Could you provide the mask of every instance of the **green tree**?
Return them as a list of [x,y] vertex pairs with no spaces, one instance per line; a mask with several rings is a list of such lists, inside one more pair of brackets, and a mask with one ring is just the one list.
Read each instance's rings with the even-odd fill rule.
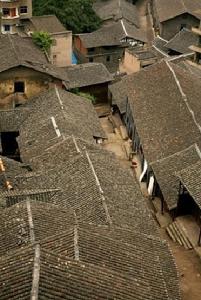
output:
[[49,33],[41,31],[39,32],[35,32],[32,34],[32,38],[35,44],[41,48],[42,50],[47,52],[48,53],[49,53],[52,43],[53,42],[51,37]]
[[90,32],[95,30],[99,28],[100,24],[100,19],[95,13],[92,8],[93,0],[33,0],[33,11],[34,15],[39,15],[52,14],[56,15],[63,25],[68,29],[73,31],[73,33],[77,33]]

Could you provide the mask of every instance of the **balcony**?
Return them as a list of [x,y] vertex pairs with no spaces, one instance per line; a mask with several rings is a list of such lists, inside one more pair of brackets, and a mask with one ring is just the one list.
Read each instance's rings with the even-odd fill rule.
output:
[[7,20],[20,18],[19,17],[18,9],[15,6],[14,8],[3,8],[2,11],[2,20]]

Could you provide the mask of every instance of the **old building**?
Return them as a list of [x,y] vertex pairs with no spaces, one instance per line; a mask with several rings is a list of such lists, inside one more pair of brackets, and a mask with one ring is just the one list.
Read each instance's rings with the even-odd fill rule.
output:
[[[43,93],[36,97],[31,99],[27,104],[26,107],[30,108],[31,112],[24,122],[22,124],[22,128],[20,128],[19,144],[21,149],[21,156],[23,160],[27,162],[28,158],[43,152],[47,148],[55,144],[56,140],[62,140],[64,137],[73,135],[77,137],[82,138],[87,141],[90,141],[96,143],[106,138],[105,134],[102,129],[92,103],[86,99],[61,89],[53,88],[48,91]],[[38,125],[34,130],[31,124],[35,124],[36,121]],[[43,140],[46,136],[50,137],[44,143]]]
[[79,92],[87,94],[94,96],[94,104],[102,102],[108,103],[108,85],[113,81],[113,77],[102,63],[86,63],[84,64],[75,65],[63,68],[67,75],[69,82],[69,90],[79,93]]
[[1,20],[0,23],[0,32],[5,33],[16,33],[18,30],[18,26],[20,26],[22,20],[31,18],[32,16],[32,0],[19,0],[15,1],[5,0],[1,0],[0,3]]
[[27,20],[23,20],[22,25],[22,30],[21,28],[22,33],[26,32],[29,35],[36,31],[41,31],[48,32],[53,40],[53,43],[50,50],[50,59],[52,63],[59,67],[64,67],[72,64],[72,32],[67,30],[66,29],[57,18],[56,16],[52,15],[48,15],[46,16],[33,16]]
[[[55,144],[54,148],[47,149],[41,156],[35,157],[33,165],[33,172],[23,173],[17,176],[10,176],[14,189],[1,195],[6,201],[7,206],[0,211],[1,219],[1,239],[0,260],[1,277],[4,284],[0,293],[8,300],[10,296],[10,286],[17,276],[23,276],[25,269],[28,273],[30,265],[30,277],[25,281],[18,280],[16,289],[12,289],[12,295],[21,296],[25,283],[28,296],[35,291],[35,295],[51,295],[56,299],[67,299],[70,293],[74,298],[81,294],[83,299],[94,299],[99,292],[104,300],[109,295],[120,300],[132,298],[137,299],[143,294],[146,299],[155,300],[173,299],[180,300],[180,293],[178,287],[178,276],[170,250],[166,242],[160,239],[155,224],[137,184],[130,172],[120,166],[113,155],[92,145],[80,149],[80,140],[71,138],[74,154],[70,157],[69,139],[63,141],[63,153],[59,148],[60,144]],[[7,173],[12,172],[13,164],[3,160]],[[37,289],[33,289],[34,284],[33,269],[38,271]],[[77,280],[79,287],[74,288],[72,284],[72,276]],[[42,200],[41,194],[42,190],[46,193],[46,199]],[[18,260],[20,264],[19,269],[13,268]],[[45,266],[51,262],[51,269],[47,270]],[[15,168],[18,173],[20,169],[19,162]],[[52,282],[56,273],[59,280]],[[51,185],[52,195],[47,193]],[[57,290],[62,288],[62,293],[58,295]],[[94,278],[92,286],[88,280]],[[118,291],[113,283],[118,283]],[[54,158],[54,165],[52,165],[52,154]],[[145,255],[145,260],[141,260],[142,255]],[[111,283],[107,276],[112,278]],[[85,275],[83,278],[83,265]],[[12,259],[12,264],[7,263]],[[43,276],[48,273],[48,277]],[[31,225],[30,218],[33,220]]]
[[13,108],[27,101],[31,97],[38,94],[43,91],[48,89],[55,84],[61,87],[63,81],[67,82],[66,74],[59,68],[49,63],[44,53],[36,46],[35,46],[30,38],[22,38],[17,35],[2,35],[0,38],[0,54],[1,58],[0,63],[0,108]]
[[[133,151],[139,154],[143,170],[146,165],[147,177],[147,186],[154,182],[154,177],[147,167],[150,163],[157,162],[182,151],[195,143],[200,147],[200,112],[200,79],[169,62],[161,62],[137,73],[129,76],[123,80],[124,88],[122,90],[122,81],[113,85],[111,92],[114,92],[113,99],[115,105],[119,108],[128,130],[129,135],[133,142]],[[117,88],[122,92],[115,92]],[[127,103],[128,94],[130,99]],[[168,81],[168,89],[166,84]],[[150,176],[152,177],[150,182]]]
[[201,7],[201,1],[199,0],[189,1],[191,0],[173,0],[169,1],[163,0],[152,0],[152,11],[154,23],[155,31],[159,34],[165,39],[169,40],[175,36],[181,29],[186,28],[190,29],[193,27],[198,27],[200,23],[201,17],[200,11]]
[[145,47],[141,46],[143,47],[139,47],[133,48],[131,47],[125,50],[124,55],[121,61],[120,62],[120,72],[122,73],[126,72],[128,75],[136,72],[140,71],[141,68],[144,68],[153,64],[160,60],[160,59],[164,58],[165,54],[164,54],[160,51],[161,50],[157,51],[157,48],[151,47]]
[[55,15],[39,16],[32,16],[32,0],[19,0],[15,1],[0,1],[0,9],[2,10],[1,25],[1,33],[17,33],[23,36],[27,34],[29,36],[36,31],[41,31],[48,32],[51,36],[53,40],[53,44],[50,50],[50,58],[52,63],[60,67],[71,65],[72,61],[72,32],[67,30],[66,29],[57,18]]
[[126,48],[130,45],[141,45],[147,42],[146,33],[142,30],[137,28],[133,25],[131,25],[126,21],[121,20],[112,25],[106,26],[94,32],[88,34],[84,34],[76,35],[74,39],[74,48],[78,58],[80,62],[84,63],[87,62],[99,62],[104,64],[108,69],[112,73],[117,72],[119,68],[119,61],[122,57],[125,48]]

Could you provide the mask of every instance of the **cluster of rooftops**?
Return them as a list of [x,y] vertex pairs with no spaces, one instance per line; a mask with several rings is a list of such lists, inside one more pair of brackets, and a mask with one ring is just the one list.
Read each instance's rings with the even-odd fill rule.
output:
[[[15,121],[13,130],[19,130],[18,144],[22,163],[2,156],[1,161],[1,199],[0,219],[1,225],[0,269],[1,273],[0,288],[2,299],[26,299],[30,297],[41,299],[67,299],[72,298],[93,299],[97,298],[102,299],[180,299],[177,270],[167,242],[160,239],[158,230],[137,183],[129,170],[122,168],[113,154],[103,149],[97,142],[106,138],[92,104],[85,99],[56,87],[29,100],[26,104],[14,110],[1,111],[1,117],[11,113]],[[0,131],[8,130],[8,124],[2,122]]]
[[[33,43],[30,37],[24,37],[16,35],[0,35],[0,96],[0,125],[1,139],[5,133],[18,133],[15,143],[18,161],[2,155],[0,161],[0,299],[111,299],[181,300],[179,276],[172,253],[167,242],[161,238],[156,223],[132,171],[120,164],[114,154],[105,150],[102,145],[107,138],[93,105],[89,100],[75,93],[75,89],[91,87],[96,90],[106,85],[112,108],[118,111],[127,129],[132,148],[132,154],[140,155],[144,179],[150,188],[150,178],[154,178],[154,183],[160,191],[160,195],[170,211],[177,208],[179,190],[183,185],[201,211],[201,149],[201,120],[200,109],[201,87],[201,69],[193,62],[178,54],[189,53],[189,44],[197,43],[199,36],[194,37],[189,29],[184,28],[168,40],[164,37],[157,36],[147,49],[142,45],[129,48],[128,52],[142,62],[151,59],[152,65],[130,75],[120,74],[119,78],[112,75],[102,63],[86,63],[75,66],[58,67],[50,62],[46,54],[40,51]],[[146,30],[142,28],[137,6],[140,1],[131,1],[99,0],[94,2],[94,9],[105,24],[96,32],[78,35],[86,48],[122,45],[122,40],[129,37],[146,44],[149,39]],[[174,1],[167,6],[167,1],[155,0],[153,8],[157,13],[160,30],[164,23],[186,13],[200,20],[201,1]],[[6,94],[8,89],[4,83],[11,84],[13,70],[19,74],[22,69],[30,84],[28,88],[35,94],[18,102],[25,93]],[[46,86],[35,93],[35,82],[38,90],[40,74],[46,79],[40,79],[40,87]],[[153,186],[149,196],[159,196]],[[175,51],[173,58],[169,54],[170,49]]]

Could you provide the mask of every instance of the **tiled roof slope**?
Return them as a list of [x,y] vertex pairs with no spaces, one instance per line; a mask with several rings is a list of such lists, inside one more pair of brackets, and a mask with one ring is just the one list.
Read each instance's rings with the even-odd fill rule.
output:
[[85,64],[74,65],[62,68],[66,73],[69,80],[69,85],[68,85],[70,89],[73,88],[83,87],[95,85],[110,82],[113,80],[113,77],[102,63],[83,63]]
[[130,38],[143,42],[146,42],[147,40],[146,34],[143,30],[139,29],[125,21],[121,20],[111,25],[105,26],[104,26],[100,29],[91,33],[81,34],[79,36],[82,41],[84,45],[84,47],[89,48],[105,46],[118,46],[122,45],[121,40],[127,37]]
[[55,78],[57,78],[67,82],[68,80],[64,71],[63,73],[62,69],[57,67],[53,65],[48,62],[44,53],[32,42],[31,38],[23,38],[17,35],[6,35],[0,34],[0,58],[1,56],[0,65],[0,72],[8,70],[12,68],[21,66],[29,68],[49,75]]
[[190,166],[200,160],[199,151],[194,144],[188,148],[180,152],[173,154],[173,155],[157,161],[151,164],[154,174],[159,185],[164,198],[170,210],[177,207],[178,197],[179,184],[179,180],[176,175],[176,173]]
[[[5,255],[7,250],[9,255],[16,256],[24,252],[23,248],[27,245],[40,241],[41,247],[51,255],[65,258],[66,261],[75,259],[83,264],[91,264],[108,272],[116,272],[120,277],[129,278],[138,284],[138,288],[144,290],[145,293],[150,292],[150,299],[155,300],[161,300],[168,299],[175,300],[180,299],[177,289],[178,285],[178,277],[170,251],[166,243],[160,239],[138,233],[132,230],[124,230],[120,228],[112,227],[103,227],[84,224],[73,225],[74,219],[74,215],[68,212],[52,206],[48,207],[41,204],[31,203],[29,209],[27,203],[23,203],[6,210],[1,222],[1,242],[3,236],[6,240],[6,247],[1,247],[1,254]],[[30,227],[30,216],[30,210],[34,226]],[[135,292],[132,299],[138,299]],[[21,251],[15,252],[12,250],[20,248]],[[4,260],[4,256],[0,260],[0,265]],[[34,235],[34,241],[29,237]],[[142,255],[145,259],[142,265]],[[8,273],[9,279],[13,275]],[[49,293],[52,288],[49,287]],[[31,229],[33,232],[30,236]]]
[[[33,16],[29,21],[34,28],[35,31],[39,31],[38,30],[47,32],[51,34],[52,33],[57,33],[66,31],[66,29],[61,23],[55,15],[44,15],[42,16]],[[27,20],[26,21],[27,23]]]
[[97,15],[104,21],[111,19],[115,21],[119,20],[120,19],[124,19],[128,21],[138,27],[139,27],[139,21],[138,14],[136,6],[132,4],[125,0],[105,0],[107,1],[96,0],[94,4],[93,3],[93,8]]
[[182,14],[187,13],[191,14],[199,19],[201,18],[200,9],[201,11],[201,1],[199,0],[173,0],[168,1],[164,0],[155,0],[155,4],[157,12],[160,22],[163,22],[173,18]]
[[194,200],[197,204],[200,209],[201,209],[201,165],[201,156],[199,160],[200,161],[198,161],[190,166],[188,166],[179,172],[178,171],[177,175],[179,179],[185,187]]
[[[92,104],[86,99],[76,95],[55,87],[55,88],[41,94],[37,97],[31,99],[27,105],[32,112],[22,125],[20,131],[19,144],[23,161],[26,161],[35,156],[40,154],[47,148],[53,145],[66,136],[70,136],[73,135],[88,141],[94,142],[94,137],[101,138],[106,138],[105,134],[103,131],[94,108]],[[54,122],[56,123],[56,127],[54,126]]]
[[185,28],[180,31],[166,44],[165,45],[166,48],[173,50],[182,54],[187,53],[191,53],[192,51],[188,48],[192,45],[197,45],[198,41],[198,36],[193,33],[192,31]]
[[[3,300],[14,299],[27,299],[34,295],[40,299],[53,299],[57,300],[62,299],[77,299],[78,296],[84,300],[95,299],[116,299],[120,300],[131,299],[139,300],[143,299],[154,300],[153,296],[150,294],[150,290],[145,283],[141,285],[131,277],[119,274],[118,272],[112,271],[103,267],[99,267],[92,264],[84,263],[56,256],[43,249],[42,250],[39,245],[34,248],[26,248],[22,251],[13,253],[11,256],[5,256],[0,259],[1,281],[1,296]],[[32,278],[33,268],[35,271]],[[38,280],[35,279],[37,275]]]
[[[154,235],[158,233],[154,223],[152,217],[147,208],[144,200],[138,186],[133,177],[128,171],[123,169],[117,163],[115,158],[104,151],[99,150],[95,153],[89,150],[85,152],[78,154],[73,158],[67,161],[65,157],[65,151],[62,155],[58,146],[52,161],[51,153],[39,156],[37,161],[37,156],[33,164],[38,167],[39,173],[31,173],[26,176],[19,176],[12,179],[15,184],[14,187],[17,190],[30,189],[60,189],[63,193],[57,198],[50,199],[49,202],[64,208],[72,208],[76,213],[78,220],[92,222],[96,224],[105,224],[109,223],[127,228],[132,227],[137,230],[146,232]],[[44,169],[47,167],[51,167],[51,169]],[[146,222],[143,221],[146,217]]]
[[[128,76],[127,85],[129,92],[129,101],[135,124],[143,146],[143,150],[148,161],[151,162],[164,158],[191,146],[194,142],[200,145],[201,139],[199,127],[197,124],[201,124],[200,104],[201,90],[200,80],[174,64],[163,61],[145,69],[133,75]],[[183,91],[180,90],[179,85]],[[190,112],[193,111],[194,115]]]

